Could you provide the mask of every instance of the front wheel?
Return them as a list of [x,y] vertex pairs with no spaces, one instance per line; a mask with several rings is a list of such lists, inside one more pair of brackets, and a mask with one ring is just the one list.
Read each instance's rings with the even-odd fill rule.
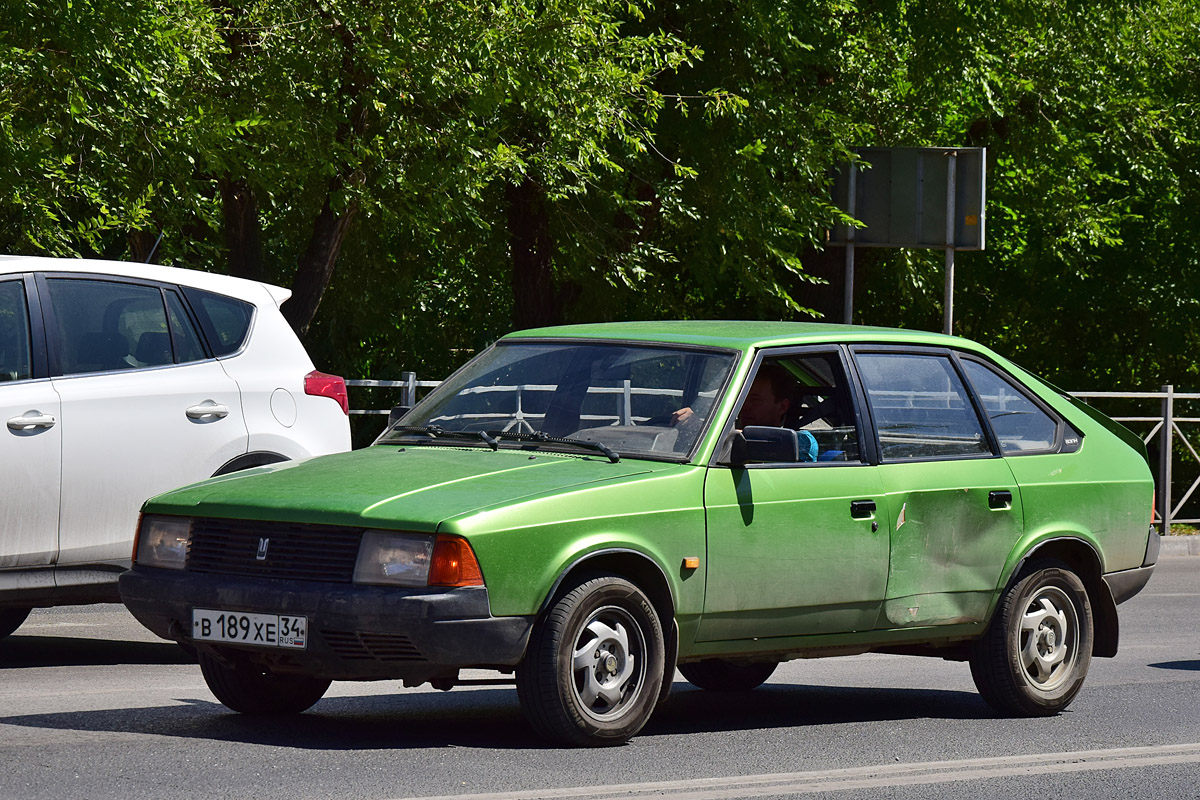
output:
[[332,681],[301,676],[272,674],[247,664],[228,666],[207,653],[201,653],[198,658],[204,680],[218,700],[233,711],[250,715],[276,715],[295,714],[306,710],[320,700]]
[[516,672],[518,696],[523,711],[539,735],[569,744],[590,746],[625,743],[644,726],[655,706],[664,674],[664,640],[660,618],[646,595],[629,581],[614,575],[587,579],[560,597],[534,630],[526,655]]
[[1006,591],[985,635],[974,643],[970,655],[971,672],[977,687],[986,702],[1001,713],[1017,716],[1050,716],[1066,708],[1081,688],[1089,666],[1093,644],[1093,616],[1087,592],[1078,576],[1064,563],[1046,560],[1030,565],[1023,577]]
[[762,662],[740,663],[719,659],[708,659],[703,661],[680,664],[678,668],[683,677],[698,688],[713,691],[749,691],[759,686],[769,678],[778,666],[777,662]]
[[8,608],[4,609],[0,609],[0,638],[6,637],[14,632],[21,626],[32,611],[30,608]]

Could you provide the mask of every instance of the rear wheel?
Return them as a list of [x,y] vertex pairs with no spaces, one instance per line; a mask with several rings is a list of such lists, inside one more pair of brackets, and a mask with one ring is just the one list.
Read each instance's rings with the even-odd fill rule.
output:
[[524,660],[517,668],[517,688],[522,710],[540,735],[565,743],[590,746],[625,743],[644,726],[655,706],[664,673],[664,641],[660,619],[646,595],[628,580],[614,576],[603,576],[584,581],[559,598],[535,629]]
[[768,679],[779,665],[774,662],[760,662],[738,663],[720,659],[711,659],[703,661],[681,664],[677,667],[683,677],[698,688],[714,691],[747,691],[756,688]]
[[1067,707],[1081,688],[1089,667],[1093,643],[1093,616],[1087,592],[1078,576],[1063,562],[1045,560],[1031,564],[1023,576],[1006,592],[984,637],[973,644],[970,656],[971,671],[979,692],[991,706],[1002,713],[1017,716],[1050,716]]
[[250,715],[281,715],[301,713],[320,700],[332,681],[301,676],[272,674],[247,664],[227,666],[209,654],[201,653],[198,659],[204,679],[216,698],[231,710]]
[[0,638],[4,638],[16,631],[31,613],[32,609],[28,608],[8,608],[4,609],[0,609]]

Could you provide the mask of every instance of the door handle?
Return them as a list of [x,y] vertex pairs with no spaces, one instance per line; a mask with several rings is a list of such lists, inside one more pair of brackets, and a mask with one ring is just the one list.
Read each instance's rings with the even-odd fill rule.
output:
[[850,505],[852,517],[858,519],[870,519],[874,514],[877,507],[874,500],[854,500]]
[[56,424],[56,418],[51,415],[42,414],[36,410],[31,410],[20,416],[8,419],[7,426],[10,430],[17,431],[25,431],[50,428]]
[[203,403],[187,408],[185,413],[189,419],[210,421],[225,418],[231,412],[227,406],[218,404],[212,401],[204,401]]
[[1011,491],[1005,490],[998,490],[996,491],[990,491],[988,495],[988,500],[989,508],[996,510],[1009,510],[1012,506],[1013,496]]

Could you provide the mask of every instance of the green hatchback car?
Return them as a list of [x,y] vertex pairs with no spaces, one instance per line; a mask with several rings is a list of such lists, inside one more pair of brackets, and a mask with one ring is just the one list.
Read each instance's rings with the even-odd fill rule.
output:
[[226,707],[249,714],[298,713],[318,702],[332,680],[394,680],[451,689],[467,667],[513,674],[521,707],[536,731],[554,740],[583,745],[620,743],[635,735],[666,696],[676,667],[689,682],[705,690],[745,691],[767,680],[778,663],[791,659],[882,652],[967,661],[982,697],[1003,715],[1049,715],[1066,707],[1079,691],[1093,656],[1112,657],[1118,647],[1118,605],[1146,585],[1158,555],[1159,537],[1150,525],[1154,486],[1139,438],[977,343],[938,334],[853,326],[788,323],[691,321],[599,324],[530,330],[504,337],[395,419],[371,448],[223,476],[155,497],[144,505],[132,568],[119,580],[124,603],[152,632],[195,649],[207,685]]

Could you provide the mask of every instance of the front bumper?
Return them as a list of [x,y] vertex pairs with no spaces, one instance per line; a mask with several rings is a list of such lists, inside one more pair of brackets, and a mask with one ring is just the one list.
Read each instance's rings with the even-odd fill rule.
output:
[[[134,617],[154,633],[230,661],[248,662],[271,670],[339,680],[401,679],[410,684],[454,674],[459,669],[469,667],[505,668],[515,666],[522,658],[533,622],[533,617],[491,617],[486,587],[420,589],[258,579],[136,567],[120,577],[121,599]],[[308,647],[300,650],[216,642],[197,642],[191,638],[192,608],[304,616],[308,619]]]

